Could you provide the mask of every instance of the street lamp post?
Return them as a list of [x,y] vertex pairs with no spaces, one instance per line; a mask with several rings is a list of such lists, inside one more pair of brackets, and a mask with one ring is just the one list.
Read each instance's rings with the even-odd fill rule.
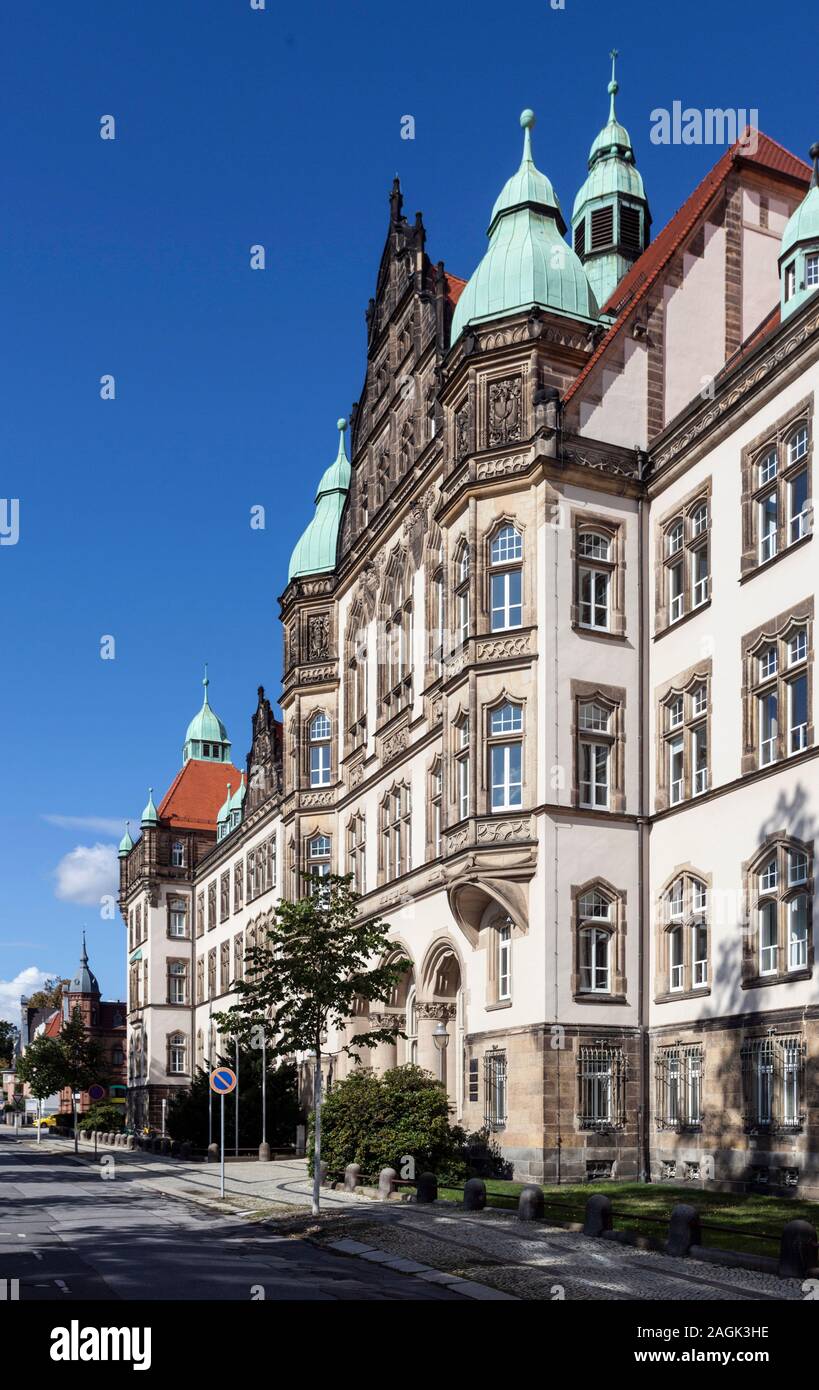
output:
[[446,1024],[446,1020],[442,1017],[438,1021],[432,1034],[433,1042],[441,1057],[441,1080],[446,1090],[447,1079],[446,1074],[446,1051],[449,1040],[449,1036]]
[[259,1161],[265,1162],[270,1161],[270,1147],[267,1141],[266,1087],[266,1035],[263,1030],[262,1035],[261,1080],[262,1126],[262,1140],[259,1147]]

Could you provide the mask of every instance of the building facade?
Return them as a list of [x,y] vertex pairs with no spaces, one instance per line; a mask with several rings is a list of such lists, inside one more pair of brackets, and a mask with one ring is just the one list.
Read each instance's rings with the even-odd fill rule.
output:
[[[88,1037],[96,1042],[101,1049],[102,1071],[97,1084],[103,1088],[105,1100],[126,1107],[126,1052],[127,1040],[125,1001],[106,1001],[102,999],[98,981],[90,967],[84,935],[80,963],[73,977],[64,982],[60,1007],[47,1018],[42,1026],[45,1036],[58,1037],[64,1027],[79,1010]],[[59,1094],[59,1114],[68,1115],[75,1113],[71,1087],[64,1087]],[[82,1091],[76,1112],[83,1115],[94,1103],[87,1091]],[[50,1106],[46,1101],[42,1113],[49,1113]]]
[[[485,257],[467,281],[430,259],[422,216],[407,220],[397,180],[367,325],[365,381],[335,458],[320,478],[314,516],[295,547],[281,604],[284,662],[280,728],[261,694],[241,804],[220,729],[182,766],[218,768],[212,791],[194,788],[199,827],[174,814],[178,790],[144,812],[140,841],[122,843],[122,900],[129,931],[131,1080],[135,1116],[189,1076],[194,1059],[215,1056],[207,1019],[230,1002],[244,952],[279,895],[299,896],[302,871],[353,873],[363,912],[384,915],[411,970],[374,1017],[398,1019],[403,1036],[374,1050],[373,1067],[414,1060],[444,1080],[457,1118],[470,1130],[490,1128],[519,1177],[570,1182],[598,1176],[691,1179],[819,1192],[819,988],[814,970],[814,850],[819,793],[812,705],[816,567],[812,551],[812,450],[819,333],[819,188],[809,166],[757,131],[727,150],[653,242],[648,203],[627,129],[617,120],[613,77],[609,119],[591,146],[588,177],[575,201],[570,238],[553,186],[533,161],[533,113],[523,112],[524,156],[493,205]],[[327,1068],[338,1078],[351,1065],[330,1036]],[[173,936],[171,898],[184,899],[185,936]],[[178,959],[188,973],[181,997],[172,992],[170,967]]]

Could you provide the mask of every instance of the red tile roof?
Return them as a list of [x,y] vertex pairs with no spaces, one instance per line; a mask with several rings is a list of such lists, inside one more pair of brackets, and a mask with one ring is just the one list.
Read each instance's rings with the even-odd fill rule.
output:
[[[565,394],[564,403],[569,401],[577,392],[620,331],[633,310],[645,297],[675,253],[693,230],[735,165],[756,166],[783,176],[803,188],[807,187],[811,172],[811,167],[764,134],[748,129],[737,143],[729,147],[620,282],[603,308],[606,312],[618,314],[615,322],[603,336],[583,369]],[[752,154],[749,149],[749,136],[755,136],[756,148]]]
[[226,798],[228,782],[235,794],[241,783],[241,772],[233,764],[216,763],[190,759],[177,775],[158,808],[159,819],[173,826],[215,832],[217,816]]
[[45,1036],[52,1037],[56,1037],[60,1034],[62,1022],[62,1015],[59,1009],[48,1018],[44,1030]]
[[454,308],[467,284],[467,281],[455,276],[448,272],[445,272],[447,283],[447,297],[449,301]]

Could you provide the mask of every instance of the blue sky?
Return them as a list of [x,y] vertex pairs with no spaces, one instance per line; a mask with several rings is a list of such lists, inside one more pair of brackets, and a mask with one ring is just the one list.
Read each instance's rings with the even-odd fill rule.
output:
[[[491,203],[520,158],[520,109],[536,110],[535,153],[569,215],[591,142],[607,115],[608,49],[620,48],[618,115],[629,128],[658,231],[721,151],[712,147],[651,145],[650,111],[672,105],[758,108],[761,128],[801,155],[818,135],[805,7],[746,0],[741,9],[694,2],[684,11],[638,0],[605,6],[585,0],[526,0],[506,9],[477,0],[466,6],[421,0],[403,10],[368,2],[249,5],[251,0],[7,1],[0,24],[4,175],[0,270],[5,329],[0,346],[4,401],[0,419],[1,495],[20,499],[20,541],[0,548],[5,659],[0,694],[4,737],[0,900],[0,1015],[21,983],[74,969],[85,924],[92,961],[108,998],[124,990],[123,928],[89,901],[109,871],[114,822],[138,819],[150,783],[161,796],[178,767],[186,724],[200,703],[202,663],[210,664],[211,697],[243,761],[258,683],[278,694],[281,646],[276,614],[290,550],[309,517],[316,480],[336,452],[335,420],[360,393],[364,368],[364,315],[386,233],[388,185],[400,173],[409,217],[423,208],[430,255],[466,277],[481,257]],[[266,246],[266,270],[249,270],[249,247]],[[116,399],[100,400],[100,377],[115,376]],[[115,116],[116,140],[100,140],[100,119]],[[250,508],[266,507],[266,529],[250,529]],[[105,635],[116,638],[115,660],[99,658]],[[415,119],[415,140],[401,140],[401,117]]]

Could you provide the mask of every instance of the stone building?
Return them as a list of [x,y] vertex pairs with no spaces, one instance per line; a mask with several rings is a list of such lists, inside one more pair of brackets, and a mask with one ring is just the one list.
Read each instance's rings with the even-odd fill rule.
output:
[[[728,149],[656,238],[630,138],[616,114],[613,77],[609,119],[591,146],[588,177],[575,201],[570,242],[555,189],[533,161],[533,113],[523,112],[524,155],[491,209],[486,254],[467,281],[430,259],[423,217],[405,218],[399,182],[391,190],[387,236],[368,310],[365,381],[335,459],[320,478],[314,516],[295,547],[281,604],[285,654],[280,729],[261,696],[240,804],[222,730],[213,788],[196,785],[199,828],[148,802],[140,841],[123,843],[123,906],[130,928],[132,1094],[158,1096],[188,1077],[193,1057],[213,1056],[208,1013],[231,1002],[230,984],[277,894],[299,894],[300,872],[353,872],[364,911],[385,915],[411,971],[379,1012],[399,1017],[405,1037],[375,1050],[374,1067],[412,1059],[440,1075],[466,1128],[490,1128],[519,1176],[566,1182],[603,1175],[764,1184],[819,1192],[819,992],[814,971],[814,845],[819,795],[813,717],[812,451],[819,334],[819,189],[808,165],[756,130]],[[182,997],[168,994],[176,949],[188,976]],[[331,1036],[327,1066],[337,1078],[349,1065]],[[175,939],[170,896],[186,901]]]
[[[126,1106],[126,1010],[124,1001],[107,1001],[102,999],[98,981],[90,967],[84,935],[79,967],[70,980],[64,981],[60,1007],[48,1016],[42,1028],[46,1036],[57,1037],[78,1009],[82,1017],[86,1034],[100,1045],[103,1069],[97,1084],[104,1088],[105,1099]],[[59,1094],[59,1113],[74,1114],[71,1087],[65,1087]],[[82,1091],[77,1113],[84,1114],[93,1103],[87,1091]],[[49,1113],[51,1107],[47,1102],[42,1113]]]

